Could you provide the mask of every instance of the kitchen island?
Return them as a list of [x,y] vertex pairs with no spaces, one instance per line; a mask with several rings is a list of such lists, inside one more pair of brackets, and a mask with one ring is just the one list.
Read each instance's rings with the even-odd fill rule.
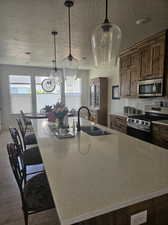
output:
[[[118,225],[137,224],[132,222],[131,215],[145,210],[147,213],[147,223],[140,224],[162,225],[156,217],[161,211],[156,205],[168,205],[168,151],[160,147],[139,140],[122,133],[100,126],[103,130],[110,131],[111,135],[95,136],[91,136],[83,132],[77,133],[74,138],[58,139],[50,129],[48,121],[45,118],[40,120],[32,120],[34,129],[46,171],[59,219],[61,225],[68,225],[77,223],[84,224],[93,224]],[[89,121],[82,119],[81,125],[90,125]]]

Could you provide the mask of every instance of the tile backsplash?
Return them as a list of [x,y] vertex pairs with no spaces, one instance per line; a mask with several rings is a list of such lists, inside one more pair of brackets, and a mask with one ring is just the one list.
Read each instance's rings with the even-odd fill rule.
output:
[[168,107],[168,99],[163,97],[156,97],[154,98],[134,98],[136,99],[130,98],[122,98],[119,100],[112,100],[111,105],[111,113],[124,113],[124,106],[128,106],[133,107],[137,109],[142,110],[144,113],[145,111],[145,107],[148,106],[160,106],[160,102],[163,102],[163,105],[167,107]]

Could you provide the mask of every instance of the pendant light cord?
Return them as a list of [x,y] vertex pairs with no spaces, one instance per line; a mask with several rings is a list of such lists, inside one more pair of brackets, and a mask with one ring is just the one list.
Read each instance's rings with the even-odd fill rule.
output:
[[56,33],[54,33],[53,37],[54,35],[54,51],[55,63],[54,61],[55,65],[55,69],[54,67],[55,72],[57,72],[57,68],[56,55],[56,37],[55,39]]
[[106,0],[106,15],[104,23],[109,23],[108,14],[108,0]]
[[68,7],[68,12],[69,26],[69,56],[71,56],[71,20],[70,7]]
[[106,0],[106,21],[108,18],[108,0]]

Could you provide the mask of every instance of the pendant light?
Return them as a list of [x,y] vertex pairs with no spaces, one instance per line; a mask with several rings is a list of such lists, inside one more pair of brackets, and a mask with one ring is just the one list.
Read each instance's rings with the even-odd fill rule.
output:
[[70,12],[72,6],[73,8],[74,2],[72,0],[66,0],[64,3],[65,7],[69,8],[68,9],[68,19],[69,25],[68,23],[69,37],[69,55],[64,59],[63,60],[63,69],[64,77],[66,80],[69,76],[70,77],[75,79],[78,75],[78,68],[79,64],[77,59],[72,55],[71,46],[71,13],[70,15],[71,11]]
[[110,65],[112,66],[116,65],[119,54],[121,39],[122,34],[120,28],[115,24],[113,24],[109,21],[108,16],[108,0],[106,0],[106,14],[104,22],[97,27],[92,35],[92,39],[91,41],[92,45],[92,49],[94,58],[95,65],[98,66]]
[[56,55],[57,57],[56,52],[56,35],[59,33],[56,31],[52,31],[51,33],[53,37],[53,41],[54,55],[54,60],[52,60],[52,67],[51,72],[49,76],[49,79],[56,83],[61,83],[62,79],[61,78],[61,74],[59,70],[57,68],[57,60]]

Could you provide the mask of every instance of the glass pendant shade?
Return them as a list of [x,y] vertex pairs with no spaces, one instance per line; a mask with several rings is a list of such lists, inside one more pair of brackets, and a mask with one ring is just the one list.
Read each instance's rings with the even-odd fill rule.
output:
[[64,79],[67,79],[69,77],[76,79],[77,76],[78,78],[78,71],[79,65],[78,60],[74,57],[70,55],[71,56],[69,56],[64,59],[63,60],[63,69]]
[[61,73],[60,71],[54,72],[56,71],[51,71],[50,76],[49,74],[49,79],[53,81],[55,84],[58,83],[60,84],[62,82]]
[[51,33],[53,37],[53,41],[54,45],[53,43],[54,53],[54,60],[52,60],[52,64],[51,71],[49,75],[49,79],[56,85],[56,84],[60,85],[62,81],[62,76],[61,71],[57,69],[57,65],[56,52],[56,37],[58,34],[58,32],[56,31],[52,31]]
[[113,66],[116,65],[118,59],[120,46],[122,33],[121,32],[120,27],[115,24],[113,24],[109,22],[101,24],[97,27],[92,35],[92,48],[94,60],[96,66],[111,65]]
[[62,81],[62,76],[61,71],[54,67],[55,66],[55,62],[53,59],[52,64],[53,62],[53,66],[50,73],[49,78],[51,80],[56,84],[60,84]]

